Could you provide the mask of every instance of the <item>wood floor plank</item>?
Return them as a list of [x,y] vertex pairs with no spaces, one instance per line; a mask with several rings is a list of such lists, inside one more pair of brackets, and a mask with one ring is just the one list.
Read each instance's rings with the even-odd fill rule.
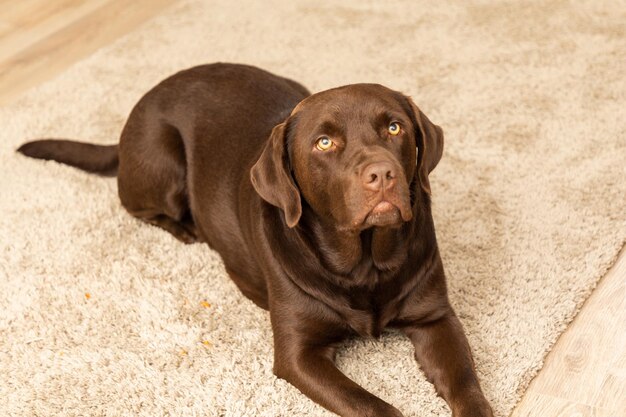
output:
[[547,359],[542,372],[532,389],[552,396],[569,399],[574,399],[583,404],[594,405],[595,399],[602,388],[616,350],[623,349],[623,330],[625,317],[612,309],[613,302],[624,297],[626,287],[611,275],[604,285],[599,288],[586,309],[580,313],[580,317],[561,338],[559,344]]
[[589,406],[534,392],[527,392],[523,399],[513,413],[511,417],[597,417],[596,410]]
[[0,21],[10,24],[11,31],[0,31],[0,39],[12,32],[22,32],[53,15],[62,14],[74,6],[75,7],[90,0],[62,0],[43,2],[40,0],[22,0],[18,1],[0,3],[0,9],[3,11],[0,15]]
[[10,8],[12,14],[3,13],[2,19],[8,24],[4,29],[0,28],[0,62],[22,51],[31,45],[47,37],[106,4],[110,0],[61,0],[45,2],[29,0],[31,1],[18,2]]
[[613,372],[609,371],[604,380],[594,404],[594,408],[602,409],[617,416],[619,412],[621,416],[626,415],[626,376],[614,374]]
[[105,4],[52,34],[26,48],[5,60],[0,62],[0,104],[5,103],[26,89],[54,76],[73,63],[135,28],[140,24],[174,4],[177,0],[137,0],[130,2],[123,0],[109,0]]
[[[523,400],[517,407],[513,416],[526,416],[535,406],[530,398],[537,398],[544,406],[552,400],[558,405],[563,401],[589,408],[597,415],[601,412],[614,417],[626,417],[626,390],[625,379],[620,370],[626,360],[626,253],[623,249],[616,263],[601,281],[574,321],[562,336],[546,359],[543,369],[532,382]],[[535,414],[548,416],[553,414]],[[542,396],[540,401],[536,396]]]

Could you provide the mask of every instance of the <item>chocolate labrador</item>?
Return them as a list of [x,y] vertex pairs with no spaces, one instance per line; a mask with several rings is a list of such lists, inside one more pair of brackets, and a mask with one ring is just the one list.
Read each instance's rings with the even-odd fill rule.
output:
[[432,123],[408,97],[378,84],[352,84],[311,95],[301,84],[250,66],[219,63],[191,68],[164,80],[144,96],[133,109],[122,132],[119,145],[104,146],[61,140],[41,140],[25,144],[17,151],[32,157],[59,161],[100,175],[117,175],[120,201],[133,216],[166,230],[185,243],[204,242],[220,254],[228,272],[243,294],[270,313],[274,337],[274,373],[326,408],[342,416],[401,416],[401,412],[348,379],[333,363],[339,342],[352,335],[377,338],[385,327],[401,329],[413,343],[417,361],[456,417],[493,416],[480,387],[464,331],[448,300],[444,271],[438,250],[431,212],[429,175],[442,157],[443,131]]

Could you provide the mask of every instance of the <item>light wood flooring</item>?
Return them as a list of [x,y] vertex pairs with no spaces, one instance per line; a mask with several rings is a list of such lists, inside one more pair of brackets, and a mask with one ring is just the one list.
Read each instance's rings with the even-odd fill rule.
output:
[[568,329],[562,334],[553,350],[549,354],[541,371],[532,383],[511,417],[626,417],[626,251],[622,250],[617,262],[603,278]]
[[[548,356],[543,369],[531,384],[523,399],[513,413],[514,417],[626,417],[626,255],[623,250],[618,262],[603,279],[569,329],[562,335],[554,349]],[[175,0],[0,0],[0,105],[8,103],[21,92],[53,77],[72,64],[134,29],[139,25],[174,4]]]

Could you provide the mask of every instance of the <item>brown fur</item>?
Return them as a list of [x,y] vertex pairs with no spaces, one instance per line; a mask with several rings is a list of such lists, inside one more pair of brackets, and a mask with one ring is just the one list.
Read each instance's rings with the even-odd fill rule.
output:
[[[184,242],[202,241],[221,254],[228,273],[244,294],[270,313],[275,345],[274,373],[326,408],[343,416],[401,416],[398,410],[357,385],[338,370],[333,361],[337,344],[351,335],[377,337],[386,326],[401,329],[415,345],[415,357],[456,417],[493,416],[481,391],[469,347],[461,325],[448,301],[444,272],[437,245],[431,212],[429,175],[442,156],[443,136],[441,129],[430,122],[408,97],[376,84],[354,84],[311,95],[300,84],[245,65],[213,64],[185,70],[163,81],[143,97],[130,114],[117,148],[48,139],[23,145],[18,151],[30,156],[61,161],[91,172],[117,175],[121,203],[134,216],[167,230]],[[336,143],[330,151],[319,151],[314,142],[323,134]],[[391,122],[399,122],[402,132],[394,137],[386,130]]]

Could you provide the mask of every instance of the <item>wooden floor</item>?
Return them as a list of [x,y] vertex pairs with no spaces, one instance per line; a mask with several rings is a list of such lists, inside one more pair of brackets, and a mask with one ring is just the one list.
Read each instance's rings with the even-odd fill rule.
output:
[[[544,368],[532,383],[525,396],[514,412],[512,417],[626,417],[626,255],[623,250],[618,262],[603,279],[574,322],[562,336],[546,361]],[[21,92],[53,77],[73,63],[128,32],[173,4],[177,0],[0,0],[0,104],[9,102]]]
[[0,105],[9,101],[22,91],[53,77],[72,64],[134,29],[139,25],[174,4],[175,0],[0,0]]
[[512,417],[626,417],[626,250],[623,250],[617,262],[602,280],[573,322],[559,339],[555,347],[548,356],[540,373],[532,382],[523,399],[514,412]]

